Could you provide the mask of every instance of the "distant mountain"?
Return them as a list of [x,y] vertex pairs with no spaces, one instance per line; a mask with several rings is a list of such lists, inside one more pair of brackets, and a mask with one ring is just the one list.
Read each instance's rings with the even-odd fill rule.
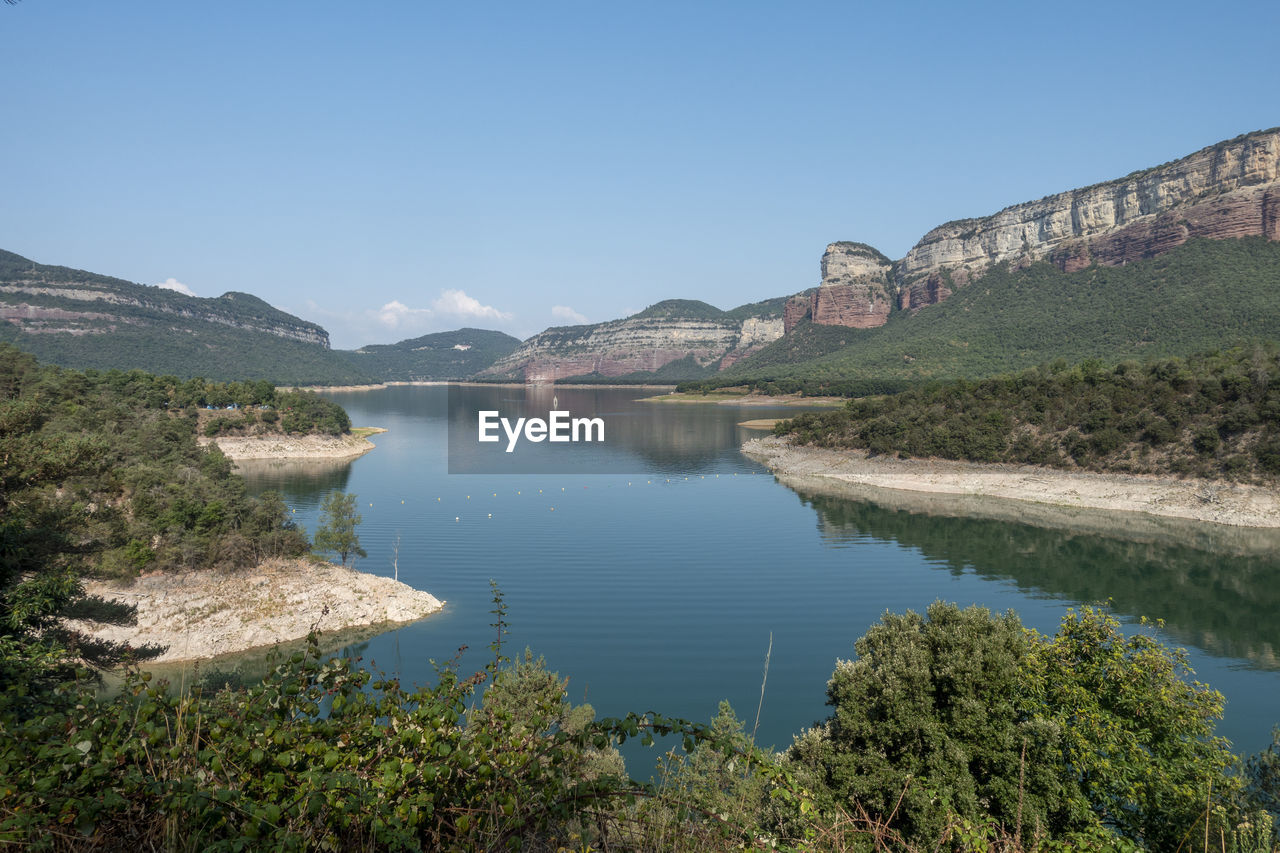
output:
[[828,246],[821,263],[821,285],[808,299],[789,302],[785,328],[788,333],[806,316],[817,324],[867,328],[885,324],[894,310],[917,310],[940,302],[1002,263],[1016,269],[1044,260],[1068,274],[1091,266],[1112,267],[1155,258],[1196,237],[1221,240],[1251,236],[1280,241],[1280,127],[1228,139],[1169,163],[1135,172],[1125,177],[1015,205],[988,216],[949,222],[930,230],[901,260],[893,261],[866,244],[839,242]]
[[264,379],[285,384],[366,382],[368,378],[331,350],[326,329],[288,314],[247,293],[229,292],[217,298],[201,298],[67,267],[39,264],[8,251],[0,251],[0,339],[51,363],[83,369],[142,369],[152,373],[223,380]]
[[430,334],[389,345],[366,345],[352,352],[341,353],[358,372],[382,381],[396,380],[407,381],[461,379],[470,378],[515,350],[520,344],[519,339],[501,332],[470,328],[464,328],[454,331]]
[[44,266],[0,251],[0,338],[55,364],[84,368],[139,367],[155,372],[223,379],[263,378],[284,384],[333,384],[412,379],[625,380],[736,382],[890,380],[985,376],[1051,360],[1179,355],[1280,335],[1280,132],[1280,127],[1220,142],[1178,160],[1095,185],[1008,207],[989,216],[946,223],[930,231],[897,262],[866,243],[831,242],[822,257],[818,287],[724,311],[699,300],[667,299],[624,319],[548,329],[522,343],[499,332],[465,329],[342,353],[328,349],[328,332],[241,292],[205,300],[63,267]]
[[784,298],[780,297],[724,311],[701,301],[676,299],[659,302],[628,318],[600,323],[550,328],[527,341],[479,375],[488,378],[507,378],[528,381],[623,378],[632,379],[647,376],[668,381],[708,377],[782,336]]
[[832,242],[822,257],[820,286],[787,301],[783,337],[714,379],[719,384],[789,379],[809,382],[987,376],[1060,358],[1117,360],[1162,355],[1183,355],[1249,341],[1280,339],[1280,128],[1248,134],[1210,146],[1181,159],[1111,181],[1012,206],[990,216],[947,223],[931,230],[901,260],[893,261],[864,243]]
[[916,312],[897,311],[881,327],[863,328],[818,324],[806,317],[784,337],[714,379],[719,385],[792,379],[815,385],[848,380],[896,379],[905,381],[987,377],[1064,358],[1072,362],[1095,358],[1114,363],[1124,360],[1186,355],[1257,341],[1280,341],[1280,244],[1257,236],[1230,240],[1195,239],[1155,258],[1112,267],[1097,265],[1067,273],[1045,260],[1020,269],[1002,263],[937,305]]

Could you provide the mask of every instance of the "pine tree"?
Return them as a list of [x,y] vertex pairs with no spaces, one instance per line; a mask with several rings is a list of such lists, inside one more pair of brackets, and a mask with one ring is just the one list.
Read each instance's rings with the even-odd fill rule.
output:
[[343,566],[353,566],[356,557],[367,557],[366,551],[361,547],[355,529],[362,521],[362,516],[355,512],[356,495],[339,492],[332,492],[323,500],[321,522],[314,538],[314,546],[317,551],[337,553]]

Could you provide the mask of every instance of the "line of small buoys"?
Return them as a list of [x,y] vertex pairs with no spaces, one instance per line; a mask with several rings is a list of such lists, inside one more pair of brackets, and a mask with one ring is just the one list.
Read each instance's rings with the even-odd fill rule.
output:
[[[523,490],[516,490],[516,495],[522,496]],[[443,501],[443,497],[437,496],[436,500],[438,503]],[[461,516],[455,516],[455,522],[461,522]],[[683,481],[688,482],[690,478],[689,476],[683,476]],[[491,496],[495,498],[499,496],[497,492],[492,492]],[[493,513],[487,513],[487,518],[493,519]],[[665,483],[672,483],[671,478],[665,478]],[[753,475],[761,472],[753,471],[745,472]],[[700,479],[705,480],[707,475],[698,475]],[[653,485],[653,480],[646,480],[646,484]],[[556,508],[549,506],[548,511],[554,512]],[[720,473],[716,473],[713,478],[720,479]],[[567,487],[561,487],[561,492],[567,492]],[[465,495],[466,500],[471,500],[472,495]],[[635,485],[633,481],[628,481],[627,486]],[[538,494],[544,494],[544,489],[539,489]],[[296,514],[297,509],[292,507],[291,512]],[[733,472],[735,478],[741,472]],[[403,505],[407,502],[403,499],[399,502]],[[590,487],[586,485],[582,485],[584,490]],[[373,502],[370,502],[370,506],[373,507]]]

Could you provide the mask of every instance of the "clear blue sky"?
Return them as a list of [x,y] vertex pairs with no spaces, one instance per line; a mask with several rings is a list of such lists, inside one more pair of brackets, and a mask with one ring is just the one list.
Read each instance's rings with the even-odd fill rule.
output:
[[896,259],[932,226],[1168,161],[1224,138],[1280,124],[1279,3],[912,3],[304,2],[222,3],[25,0],[0,9],[3,135],[0,247],[42,262],[73,266],[148,284],[176,281],[202,297],[240,289],[329,328],[335,347],[380,343],[468,324],[503,329],[523,337],[575,316],[604,321],[672,296],[701,299],[725,308],[814,286],[824,244],[841,239],[869,242]]

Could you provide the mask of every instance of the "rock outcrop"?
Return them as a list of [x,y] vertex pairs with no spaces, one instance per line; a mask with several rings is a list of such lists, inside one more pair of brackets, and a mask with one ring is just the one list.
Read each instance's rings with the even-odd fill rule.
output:
[[790,299],[784,310],[784,330],[789,333],[802,318],[808,317],[816,324],[867,328],[882,325],[887,319],[893,304],[893,288],[889,277],[893,262],[866,243],[839,242],[828,245],[821,262],[821,284],[814,292]]
[[[138,324],[139,318],[118,312],[78,311],[41,304],[50,301],[100,307],[117,306],[175,318],[198,320],[317,345],[325,349],[330,347],[328,332],[321,327],[278,310],[250,294],[231,292],[215,299],[195,297],[89,274],[84,281],[65,280],[64,276],[42,275],[43,269],[0,283],[0,293],[5,304],[1,318],[31,333],[97,334],[113,330],[114,326],[100,322],[104,320]],[[64,268],[48,268],[63,273],[75,273]]]
[[[1069,273],[1095,263],[1112,267],[1160,255],[1196,236],[1218,240],[1254,235],[1280,241],[1280,128],[1248,134],[1213,145],[1173,162],[1131,174],[1126,177],[1016,205],[986,217],[949,222],[928,232],[887,274],[883,292],[874,285],[883,268],[858,257],[855,264],[832,262],[834,248],[861,244],[831,244],[823,258],[823,285],[809,300],[808,315],[816,322],[861,327],[882,324],[887,318],[885,300],[901,309],[912,310],[938,303],[997,263],[1023,265],[1046,259]],[[850,279],[848,290],[830,289],[823,299],[834,269]],[[806,314],[801,303],[788,303],[787,330]]]
[[615,377],[640,372],[656,372],[673,362],[689,361],[687,375],[723,370],[782,336],[781,299],[763,304],[755,314],[742,311],[724,312],[702,303],[673,300],[627,318],[598,324],[551,328],[522,343],[520,347],[482,372],[480,376],[517,379],[529,382],[551,381],[580,376]]

